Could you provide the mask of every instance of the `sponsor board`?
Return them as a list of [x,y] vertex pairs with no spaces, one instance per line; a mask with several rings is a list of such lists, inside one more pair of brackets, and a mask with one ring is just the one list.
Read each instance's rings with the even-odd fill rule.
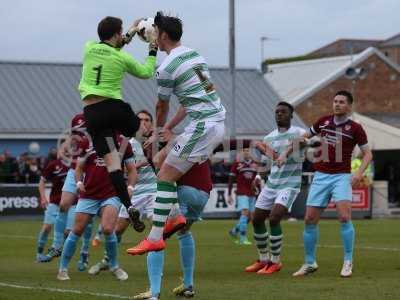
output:
[[[236,189],[234,186],[232,194],[234,201],[233,205],[228,203],[228,184],[215,184],[210,194],[210,197],[204,210],[204,218],[229,218],[237,216],[235,196]],[[371,189],[367,187],[365,188],[353,189],[352,209],[354,218],[366,218],[371,217]],[[302,187],[304,195],[300,193],[299,196],[295,202],[291,215],[297,218],[302,218],[304,217],[307,193],[306,185]],[[323,216],[329,218],[336,217],[336,208],[334,203],[330,202],[328,208],[324,211]]]
[[[361,188],[357,188],[353,189],[352,200],[352,211],[370,211],[371,209],[371,197],[370,188],[368,187],[365,187]],[[329,211],[336,210],[336,206],[334,202],[330,202],[326,210]]]
[[[13,215],[24,215],[43,214],[43,210],[40,206],[40,198],[38,189],[38,185],[0,185],[0,216]],[[49,189],[46,189],[46,193],[49,194]]]
[[235,185],[232,191],[232,195],[234,199],[234,203],[229,205],[228,200],[228,185],[226,184],[215,184],[212,189],[210,193],[210,197],[209,200],[206,205],[203,213],[225,212],[236,212],[235,199],[236,188]]

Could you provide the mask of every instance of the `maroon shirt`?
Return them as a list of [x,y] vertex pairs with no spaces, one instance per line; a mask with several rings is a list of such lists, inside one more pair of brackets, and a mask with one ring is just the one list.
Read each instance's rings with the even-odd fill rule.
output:
[[361,147],[368,144],[367,136],[361,125],[349,119],[343,123],[336,125],[332,114],[321,118],[310,128],[311,134],[321,136],[322,140],[322,144],[320,148],[316,153],[315,156],[321,158],[316,162],[314,164],[314,169],[317,171],[330,174],[347,173],[351,173],[351,159],[353,150],[356,145]]
[[56,159],[49,162],[43,171],[42,176],[46,181],[50,181],[52,184],[50,195],[50,200],[49,198],[50,203],[59,204],[61,199],[62,189],[67,173],[70,167],[60,159]]
[[257,166],[256,162],[252,160],[246,161],[236,161],[231,167],[231,175],[237,176],[236,177],[237,184],[236,195],[256,196],[252,190],[251,185],[255,178],[257,174]]
[[[107,170],[106,165],[103,159],[98,157],[94,149],[86,137],[79,144],[79,148],[82,149],[82,153],[78,159],[85,159],[85,164],[83,169],[84,175],[84,184],[86,192],[80,192],[80,198],[95,200],[104,200],[117,195],[117,194],[113,186]],[[133,152],[130,143],[126,141],[127,145],[123,157],[123,161],[125,162],[129,159],[133,159]],[[120,144],[123,138],[121,135],[118,139]]]
[[87,141],[87,137],[82,133],[77,132],[72,135],[71,136],[70,148],[71,154],[71,164],[70,168],[75,170],[76,166],[77,160],[80,156],[81,155],[83,150],[82,147]]
[[190,186],[203,191],[209,194],[212,189],[212,184],[210,168],[210,163],[208,160],[200,164],[196,164],[186,173],[185,173],[177,183],[178,186],[184,185],[186,186]]
[[86,137],[87,137],[86,126],[84,115],[81,112],[80,114],[76,114],[71,121],[71,137],[70,148],[72,159],[71,165],[71,169],[75,169],[77,160],[79,156],[79,151],[82,149],[79,149],[79,145],[80,141]]

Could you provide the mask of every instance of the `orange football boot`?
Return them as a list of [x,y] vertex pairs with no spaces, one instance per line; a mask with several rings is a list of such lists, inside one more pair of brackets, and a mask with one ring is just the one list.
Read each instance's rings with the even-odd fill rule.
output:
[[95,237],[92,241],[92,245],[93,247],[97,247],[101,244],[101,240],[100,240],[96,238]]
[[127,253],[131,255],[140,255],[144,254],[148,252],[156,251],[160,251],[164,249],[165,247],[165,242],[163,239],[156,241],[150,241],[150,240],[146,238],[147,239],[142,240],[139,244],[133,247],[126,250]]
[[282,267],[282,265],[279,261],[279,263],[271,263],[258,271],[257,274],[262,275],[270,275],[272,274],[280,271]]
[[173,218],[168,218],[165,224],[163,234],[163,238],[164,240],[169,238],[170,237],[175,233],[183,228],[186,224],[186,218],[182,215],[180,214]]
[[262,269],[269,265],[269,262],[268,262],[257,260],[251,265],[245,268],[245,272],[257,272]]

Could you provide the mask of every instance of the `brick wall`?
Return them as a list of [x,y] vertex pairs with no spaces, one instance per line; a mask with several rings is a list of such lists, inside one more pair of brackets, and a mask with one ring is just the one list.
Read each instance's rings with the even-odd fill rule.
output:
[[317,92],[313,96],[296,106],[296,111],[306,124],[310,125],[323,115],[332,113],[332,102],[334,95],[337,91],[342,89],[352,91],[355,100],[353,106],[354,111],[359,113],[378,112],[400,112],[400,73],[384,62],[377,55],[373,55],[356,67],[365,67],[368,71],[368,75],[365,79],[356,81],[354,85],[352,81],[342,76]]
[[395,63],[400,64],[400,47],[391,47],[383,48],[383,47],[379,49],[381,51],[390,59],[395,62]]

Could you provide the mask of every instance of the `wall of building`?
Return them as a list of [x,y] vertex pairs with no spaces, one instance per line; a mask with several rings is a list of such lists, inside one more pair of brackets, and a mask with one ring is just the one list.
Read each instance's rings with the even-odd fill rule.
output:
[[338,90],[348,90],[353,92],[355,100],[353,107],[354,111],[360,113],[365,113],[372,112],[376,113],[383,112],[400,112],[400,73],[390,66],[382,61],[377,55],[373,55],[356,67],[364,67],[369,71],[366,79],[353,81],[348,79],[344,76],[339,78],[325,87],[318,91],[308,99],[296,106],[296,111],[298,114],[307,125],[310,125],[320,117],[327,114],[331,114],[332,110],[332,101],[335,94]]
[[394,62],[398,64],[400,64],[400,47],[387,47],[385,48],[383,47],[379,49],[381,51],[390,59]]

